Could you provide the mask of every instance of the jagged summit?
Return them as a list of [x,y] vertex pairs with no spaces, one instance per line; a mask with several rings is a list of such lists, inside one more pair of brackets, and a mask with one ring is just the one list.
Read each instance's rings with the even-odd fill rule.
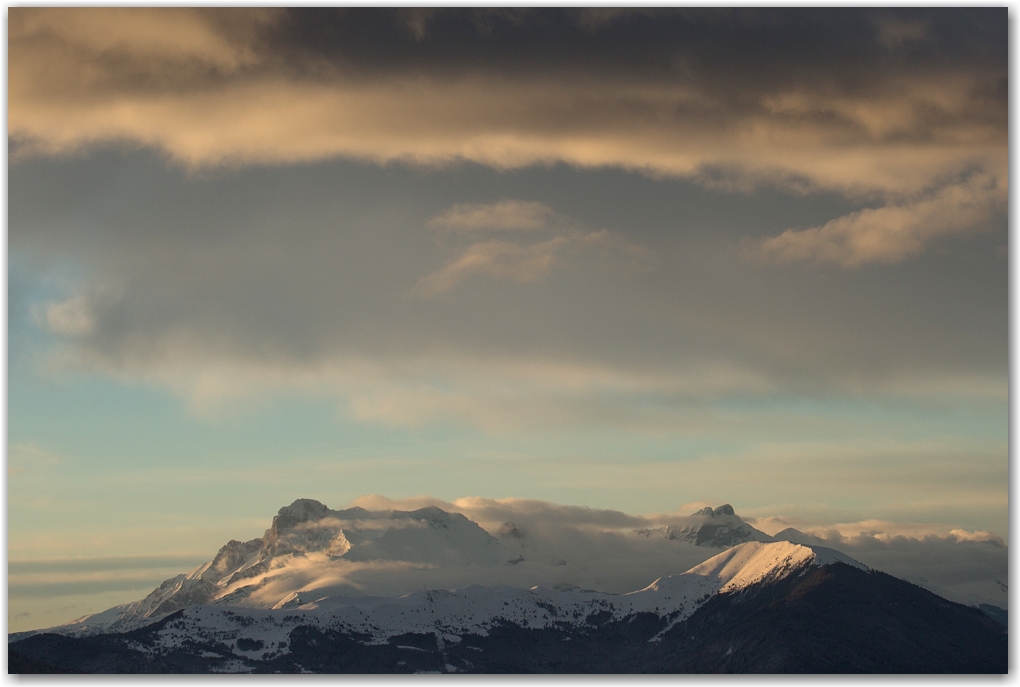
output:
[[266,540],[274,540],[278,537],[280,532],[290,530],[304,522],[320,520],[330,514],[328,507],[318,501],[310,499],[297,499],[291,505],[280,508],[273,520],[272,526],[266,534]]
[[[510,555],[500,550],[499,542],[467,517],[431,506],[411,511],[371,511],[358,507],[334,511],[314,499],[296,499],[290,506],[281,507],[262,537],[246,541],[231,540],[220,549],[209,563],[167,580],[143,599],[75,621],[102,625],[112,631],[129,629],[196,604],[242,605],[267,608],[299,598],[302,588],[321,586],[322,577],[341,577],[349,563],[384,561],[422,567],[494,566]],[[359,595],[358,585],[340,580],[329,587]]]
[[636,530],[638,534],[649,537],[660,537],[670,540],[686,542],[705,547],[724,548],[751,541],[764,542],[775,541],[772,537],[750,526],[740,518],[730,504],[725,504],[715,508],[705,507],[674,523],[654,528],[647,528]]
[[725,504],[714,509],[710,507],[706,507],[692,514],[692,516],[703,516],[707,517],[724,516],[731,516],[736,514],[733,508],[730,504]]

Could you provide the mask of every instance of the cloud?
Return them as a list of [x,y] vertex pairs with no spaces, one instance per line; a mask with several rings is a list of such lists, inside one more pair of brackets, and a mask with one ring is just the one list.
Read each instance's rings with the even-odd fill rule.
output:
[[[555,10],[517,14],[507,23],[491,12],[448,11],[430,19],[427,41],[424,19],[409,21],[407,14],[351,11],[338,13],[159,9],[90,9],[18,8],[11,14],[9,128],[20,153],[60,154],[101,143],[118,142],[154,147],[187,167],[304,162],[340,157],[433,166],[468,160],[502,169],[561,162],[581,167],[620,167],[650,174],[698,178],[708,168],[728,168],[756,184],[796,177],[799,185],[850,193],[917,193],[937,178],[972,167],[1005,169],[1005,101],[997,89],[1005,74],[1005,43],[968,44],[981,13],[898,18],[869,12],[845,13],[842,28],[828,38],[866,45],[851,55],[818,49],[807,79],[803,59],[791,66],[780,49],[792,39],[835,32],[823,15],[790,11],[766,14],[687,11],[603,15],[594,35],[591,12],[562,16]],[[891,69],[876,46],[906,40],[933,46],[953,61],[948,66],[911,53],[902,66]],[[561,47],[538,62],[525,45],[551,40],[551,31]],[[753,36],[758,69],[747,71],[740,40]],[[391,49],[374,53],[355,33],[360,29]],[[503,51],[479,49],[479,31]],[[605,46],[612,46],[615,61],[605,64]],[[922,34],[915,27],[927,20],[932,29]],[[698,36],[678,43],[675,35]],[[330,42],[316,32],[333,32]]]
[[397,16],[398,22],[402,22],[414,38],[420,42],[428,36],[428,23],[435,16],[439,10],[435,8],[413,7],[408,8],[402,8],[397,11]]
[[[326,83],[318,85],[276,79],[230,84],[211,92],[120,94],[115,98],[72,101],[61,94],[42,97],[29,84],[40,75],[15,72],[11,74],[10,125],[17,155],[69,153],[96,143],[126,142],[157,148],[185,166],[303,163],[338,157],[433,166],[470,161],[504,170],[560,162],[584,168],[619,167],[660,176],[700,178],[706,168],[731,168],[755,186],[799,177],[808,188],[832,189],[851,194],[917,192],[938,176],[958,173],[975,162],[985,167],[1003,166],[1005,141],[984,123],[950,136],[975,141],[963,149],[954,141],[890,143],[864,136],[852,146],[836,142],[841,132],[827,130],[817,122],[826,114],[813,108],[799,113],[758,114],[722,127],[707,127],[707,112],[677,125],[675,111],[716,109],[704,94],[668,87],[586,83],[521,83],[503,78],[463,77],[451,82],[430,77],[393,77],[377,83]],[[880,102],[875,108],[915,110],[936,105],[923,101],[895,106]],[[868,125],[856,118],[839,126],[855,129]],[[967,102],[964,92],[951,97]]]
[[459,232],[471,233],[489,230],[516,230],[531,231],[545,229],[555,214],[549,206],[542,202],[505,199],[492,203],[471,203],[457,204],[429,221],[429,225],[438,229]]
[[357,497],[351,503],[351,507],[361,507],[371,511],[404,510],[411,511],[430,506],[436,506],[451,512],[455,511],[451,504],[427,495],[398,499],[394,499],[378,494],[370,494]]
[[[472,584],[510,584],[525,587],[565,583],[617,592],[635,591],[663,575],[683,572],[718,552],[685,543],[636,535],[632,530],[649,525],[649,520],[617,511],[570,506],[529,499],[460,498],[451,503],[426,496],[398,499],[373,495],[357,498],[353,504],[369,509],[413,510],[430,504],[465,516],[497,537],[505,522],[512,521],[521,536],[500,539],[499,556],[491,564],[457,564],[458,557],[449,557],[439,565],[425,565],[407,560],[331,561],[315,556],[282,560],[280,566],[266,573],[268,584],[257,592],[267,603],[275,603],[274,594],[298,582],[308,589],[344,585],[348,593],[401,594],[427,587],[451,588]],[[523,557],[521,562],[511,567],[504,562]],[[406,552],[416,549],[413,545],[400,550]]]
[[656,264],[655,257],[646,249],[607,231],[585,231],[568,217],[555,213],[548,205],[539,202],[504,199],[495,203],[483,204],[457,204],[428,222],[433,228],[470,234],[506,230],[529,231],[547,230],[556,234],[552,238],[527,244],[500,239],[491,239],[471,244],[442,269],[419,280],[411,294],[422,298],[431,298],[448,291],[472,275],[484,275],[494,279],[509,280],[524,284],[537,281],[548,274],[564,252],[569,249],[575,251],[592,248],[601,248],[617,257],[621,255],[627,268],[648,269]]
[[449,290],[471,275],[481,274],[497,279],[507,279],[521,283],[533,282],[549,273],[554,263],[557,252],[570,242],[566,237],[556,237],[547,241],[526,246],[506,241],[492,240],[471,245],[459,257],[439,271],[419,281],[413,293],[422,297],[432,297]]
[[[579,25],[592,33],[597,33],[600,29],[610,26],[621,19],[640,14],[654,17],[657,13],[656,9],[642,8],[630,8],[591,7],[580,9],[577,19]],[[662,11],[658,11],[659,17]]]
[[455,508],[471,519],[495,530],[504,522],[510,520],[525,526],[553,526],[592,527],[616,530],[625,530],[647,526],[648,520],[643,517],[627,515],[621,511],[564,505],[533,499],[492,499],[473,497],[459,498],[452,503]]
[[400,357],[387,362],[364,355],[335,355],[316,360],[266,359],[256,356],[221,356],[203,350],[192,341],[167,337],[157,350],[116,350],[108,353],[91,348],[89,341],[59,351],[46,360],[49,373],[56,376],[86,370],[128,382],[142,382],[172,390],[188,403],[192,413],[210,419],[233,405],[297,391],[314,397],[337,400],[341,414],[363,422],[392,427],[420,428],[437,423],[467,424],[495,434],[527,428],[551,430],[585,426],[622,427],[640,431],[663,431],[669,428],[691,430],[712,425],[704,415],[706,401],[734,395],[759,396],[774,390],[776,383],[749,370],[711,364],[682,366],[666,372],[563,361],[555,358],[465,354],[459,358],[443,355]]
[[833,264],[846,268],[856,268],[873,263],[896,263],[922,252],[931,241],[939,237],[982,230],[990,218],[1005,207],[1007,196],[1005,178],[976,173],[963,183],[949,185],[923,197],[899,204],[861,210],[830,221],[819,227],[787,231],[777,236],[755,241],[745,241],[745,246],[764,259],[778,263],[807,262],[819,264]]
[[[193,64],[230,73],[259,61],[256,51],[244,41],[253,38],[253,29],[274,21],[272,9],[230,14],[229,20],[238,36],[233,41],[218,20],[227,18],[218,13],[186,8],[80,8],[40,9],[15,13],[11,26],[11,37],[22,44],[41,45],[57,49],[67,61],[79,55],[106,65],[111,71],[137,69],[139,65],[124,64],[121,60],[139,61],[153,71]],[[87,74],[79,72],[80,76],[87,78]]]
[[[129,383],[143,383],[172,390],[199,416],[209,420],[234,407],[296,392],[336,403],[341,416],[386,427],[418,429],[438,424],[467,425],[496,436],[521,430],[552,431],[585,428],[613,428],[653,435],[669,433],[703,437],[717,430],[757,436],[755,444],[783,436],[797,427],[797,411],[771,406],[766,402],[787,389],[788,380],[753,366],[697,357],[665,366],[633,365],[628,361],[570,360],[557,356],[517,354],[481,350],[463,351],[459,357],[443,351],[372,355],[341,349],[306,358],[282,353],[268,356],[233,350],[216,350],[202,345],[197,332],[173,331],[150,343],[136,332],[112,341],[78,340],[45,358],[46,373],[57,377],[85,370]],[[905,403],[920,404],[929,413],[947,403],[1000,404],[1006,395],[1005,382],[994,375],[956,376],[942,372],[916,384],[902,377],[874,381],[857,379],[838,390],[855,398],[868,398],[883,407]],[[824,403],[816,409],[815,428],[854,433],[850,419],[841,420]],[[811,442],[764,447],[775,461],[832,447]],[[874,450],[866,441],[836,451],[840,454]],[[739,409],[726,406],[734,399],[743,399]]]
[[79,595],[121,591],[146,592],[160,582],[181,572],[181,567],[190,569],[203,562],[203,556],[163,555],[146,556],[122,556],[94,558],[60,558],[40,560],[11,560],[8,565],[9,583],[9,592],[12,597],[46,597]]
[[[719,550],[670,539],[636,535],[635,530],[689,522],[690,511],[648,516],[528,499],[463,497],[450,502],[424,495],[400,500],[367,494],[351,504],[371,510],[415,510],[429,505],[463,515],[499,539],[500,555],[507,560],[524,559],[513,567],[500,563],[463,565],[456,556],[427,565],[410,559],[332,560],[317,554],[283,558],[265,576],[265,583],[252,595],[268,605],[276,603],[284,591],[298,587],[309,590],[332,589],[350,594],[400,594],[423,588],[452,588],[469,584],[510,584],[520,586],[569,584],[621,593],[641,588],[660,576],[681,573],[717,554]],[[825,525],[798,524],[821,538],[813,543],[833,547],[880,570],[925,586],[958,602],[1006,605],[1007,551],[1000,540],[938,524],[869,520],[824,529]],[[391,521],[362,521],[346,524],[371,537],[378,536]],[[749,523],[780,525],[794,520],[783,516],[765,516]],[[372,534],[364,525],[372,522],[377,526]],[[234,585],[259,583],[258,577]],[[855,534],[844,537],[835,527]],[[331,519],[328,527],[344,525]]]
[[29,471],[51,468],[65,464],[68,461],[66,457],[42,448],[36,442],[28,441],[10,445],[7,450],[7,460],[8,476],[19,475]]
[[226,594],[244,587],[256,585],[247,598],[270,608],[295,589],[315,589],[320,595],[331,592],[357,596],[366,592],[375,595],[386,595],[399,588],[399,580],[405,583],[436,567],[425,564],[400,561],[347,561],[343,559],[336,559],[324,554],[313,553],[300,556],[285,556],[276,561],[274,567],[265,573],[238,581],[226,587]]
[[[109,145],[150,148],[194,172],[257,165],[290,165],[342,158],[431,169],[475,163],[503,170],[562,163],[583,169],[620,168],[656,177],[688,178],[709,189],[746,193],[775,187],[795,196],[831,191],[869,206],[815,225],[743,240],[746,255],[770,264],[806,263],[852,269],[871,264],[896,264],[924,252],[938,237],[976,232],[1001,215],[1007,201],[1006,34],[988,34],[984,26],[1006,16],[989,12],[841,10],[837,23],[824,11],[593,10],[477,11],[130,8],[17,8],[10,14],[8,126],[14,161],[41,155],[69,155]],[[409,287],[411,297],[434,300],[474,275],[526,284],[544,279],[569,249],[606,241],[598,234],[560,234],[542,243],[492,240],[476,243]],[[490,204],[460,203],[429,220],[432,227],[447,233],[538,232],[564,220],[542,202],[506,200]],[[84,331],[94,324],[87,312],[68,300],[46,315],[54,332]],[[790,44],[807,57],[793,64],[784,52]],[[897,65],[887,62],[888,50],[897,50]]]
[[[992,603],[1005,608],[1007,604],[1006,590],[1008,550],[1001,538],[988,532],[974,531],[939,523],[914,523],[875,519],[831,525],[810,523],[805,520],[780,516],[768,516],[761,518],[744,518],[748,523],[770,534],[792,526],[878,569],[929,588],[958,602],[971,604]],[[610,542],[623,546],[610,535],[623,536],[633,529],[685,522],[691,512],[689,504],[672,514],[636,516],[614,511],[573,507],[533,500],[462,498],[439,507],[452,508],[494,532],[500,521],[511,521],[523,529],[527,536],[545,543],[533,545],[551,558],[554,551],[574,540],[595,545],[594,537],[603,545]],[[616,548],[614,554],[633,551],[635,567],[663,562],[648,552]],[[597,563],[612,568],[614,563],[608,559]],[[599,539],[594,532],[603,532],[607,538]],[[651,556],[647,562],[642,562],[641,555]],[[697,550],[684,553],[693,558]]]
[[748,520],[756,527],[774,535],[790,526],[808,536],[794,535],[792,540],[835,548],[877,569],[929,589],[953,601],[974,605],[987,602],[1005,609],[1008,605],[1008,549],[1001,537],[985,531],[971,531],[941,523],[914,523],[872,519],[851,523],[821,524],[783,516],[767,516]]
[[87,336],[92,332],[95,325],[95,318],[90,308],[90,303],[88,297],[84,295],[76,295],[62,301],[49,303],[46,307],[43,318],[47,327],[56,334],[67,337]]
[[[32,275],[16,292],[37,303],[38,323],[61,339],[45,373],[79,371],[170,388],[205,415],[230,402],[294,390],[334,400],[344,416],[398,428],[462,422],[491,431],[583,427],[690,433],[758,413],[764,398],[925,402],[1002,401],[1007,368],[1004,263],[971,262],[951,279],[935,268],[870,279],[866,270],[788,271],[760,263],[791,260],[840,265],[915,254],[971,219],[1000,212],[1005,176],[1004,40],[980,27],[996,14],[921,12],[928,28],[891,67],[870,11],[849,11],[832,23],[824,13],[697,11],[608,14],[587,28],[580,12],[544,10],[492,22],[484,37],[467,11],[440,11],[410,29],[407,16],[365,10],[256,13],[176,10],[164,16],[183,36],[181,47],[133,38],[127,17],[137,17],[143,39],[162,15],[127,9],[98,17],[95,31],[81,24],[92,10],[13,8],[10,47],[11,210],[12,273]],[[743,235],[762,262],[736,260],[732,246]],[[720,409],[735,400],[754,406],[745,412]],[[59,272],[68,263],[81,270],[72,281]],[[726,183],[741,194],[702,190]],[[121,152],[96,150],[113,140]],[[332,164],[282,165],[330,159]]]
[[182,567],[194,567],[204,562],[203,555],[159,555],[59,558],[28,560],[10,560],[8,566],[10,575],[56,574],[129,570],[155,570],[176,569]]
[[448,501],[425,495],[394,499],[378,494],[358,496],[350,505],[374,511],[401,510],[409,511],[434,506],[449,512],[461,513],[490,532],[496,532],[506,520],[512,520],[523,525],[544,523],[549,526],[582,527],[591,527],[624,531],[660,522],[662,516],[655,516],[651,519],[641,516],[631,515],[615,510],[566,505],[535,499],[510,498],[500,499],[477,497],[464,497]]
[[957,542],[989,542],[1000,545],[1004,545],[1002,538],[987,531],[968,531],[948,524],[932,523],[908,523],[885,520],[872,519],[849,523],[823,524],[812,524],[804,519],[781,516],[769,516],[762,518],[749,518],[748,522],[769,534],[775,534],[781,530],[792,527],[802,532],[825,539],[843,542],[862,537],[872,538],[882,542],[888,542],[901,538],[907,538],[920,540],[934,538]]
[[925,38],[928,28],[927,22],[922,18],[901,18],[891,15],[878,15],[875,20],[879,41],[890,49],[898,48],[909,42],[920,41]]

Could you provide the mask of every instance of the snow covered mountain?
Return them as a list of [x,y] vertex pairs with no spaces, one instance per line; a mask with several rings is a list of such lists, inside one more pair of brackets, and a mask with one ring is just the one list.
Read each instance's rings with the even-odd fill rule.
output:
[[508,521],[491,534],[463,515],[431,506],[411,511],[372,511],[357,507],[333,511],[316,500],[300,499],[280,510],[262,537],[246,541],[233,540],[224,545],[210,562],[167,580],[143,599],[79,619],[58,629],[66,635],[132,630],[198,603],[266,609],[295,607],[321,597],[397,596],[424,589],[506,584],[526,588],[540,584],[554,589],[596,589],[624,594],[662,573],[682,572],[712,555],[712,549],[749,541],[769,541],[768,537],[744,523],[729,505],[705,509],[660,528],[626,531],[590,542],[558,543]]
[[375,642],[386,642],[390,636],[440,631],[445,635],[484,634],[500,623],[511,623],[520,627],[539,628],[580,621],[598,612],[619,620],[637,613],[653,613],[670,618],[671,625],[687,618],[710,597],[721,592],[735,592],[767,580],[777,580],[810,567],[840,562],[865,570],[864,566],[833,550],[809,548],[785,542],[777,544],[747,543],[726,551],[687,572],[658,579],[640,591],[619,595],[577,590],[556,590],[547,588],[485,587],[474,585],[460,589],[424,591],[396,597],[372,597],[328,596],[307,603],[238,614],[238,609],[219,606],[189,608],[173,624],[173,632],[191,637],[210,632],[221,639],[236,634],[241,625],[249,629],[245,632],[268,648],[286,640],[289,630],[298,625],[337,629],[366,637]]
[[[267,610],[229,603],[251,599],[234,591],[208,605],[209,589],[218,575],[231,588],[231,580],[264,563],[263,557],[303,523],[322,513],[317,507],[301,502],[281,511],[267,535],[265,545],[230,573],[217,564],[246,549],[233,541],[222,549],[216,559],[187,575],[167,581],[144,600],[128,606],[120,617],[107,625],[94,622],[96,616],[50,630],[61,634],[83,636],[136,629],[176,611],[183,611],[161,634],[157,646],[168,650],[182,637],[194,641],[227,641],[241,631],[264,647],[249,657],[261,659],[276,649],[296,626],[337,629],[369,638],[369,642],[384,642],[392,636],[441,630],[444,635],[485,634],[495,625],[508,622],[526,628],[542,628],[565,622],[582,621],[594,614],[606,614],[617,621],[636,613],[653,613],[670,619],[670,626],[685,619],[714,594],[737,591],[766,580],[782,578],[808,566],[840,562],[859,567],[865,567],[834,550],[810,548],[786,542],[770,544],[745,543],[724,552],[685,573],[661,578],[640,590],[620,595],[569,589],[470,586],[453,590],[422,591],[397,597],[328,595],[304,603],[296,596]],[[326,540],[325,536],[309,537],[304,533],[295,537],[302,542]],[[202,578],[213,570],[213,577]]]
[[[810,542],[775,541],[747,524],[727,505],[665,520],[660,528],[628,529],[623,519],[614,531],[573,529],[569,538],[549,533],[540,519],[489,525],[489,531],[465,516],[432,506],[411,510],[330,509],[316,500],[300,499],[280,510],[261,538],[226,543],[210,562],[166,581],[141,600],[42,631],[10,635],[9,651],[25,672],[54,669],[90,672],[400,672],[423,670],[493,672],[775,671],[781,669],[919,671],[932,670],[998,672],[1005,629],[979,610],[953,604],[924,589],[873,570],[841,552]],[[802,645],[833,659],[815,664],[789,648]],[[739,659],[718,650],[721,641],[746,646]],[[877,648],[863,639],[877,634],[888,638]],[[763,654],[762,636],[775,646]]]
[[728,503],[714,509],[706,507],[694,513],[679,524],[664,525],[657,528],[638,529],[636,533],[649,537],[662,537],[666,539],[693,543],[697,546],[723,548],[750,541],[765,542],[775,541],[772,537],[754,528],[743,521]]
[[416,569],[469,571],[477,568],[494,567],[513,559],[514,553],[503,548],[498,540],[462,515],[428,507],[413,511],[369,511],[358,507],[335,511],[312,499],[300,499],[280,509],[263,537],[244,542],[233,540],[224,545],[211,561],[189,572],[167,580],[143,599],[78,619],[58,629],[68,635],[131,630],[195,604],[213,604],[254,608],[290,607],[300,603],[302,593],[312,589],[318,595],[363,596],[365,585],[356,581],[367,576],[396,577]]
[[[221,604],[194,604],[152,624],[124,634],[41,634],[14,640],[8,648],[15,671],[39,669],[114,672],[698,672],[739,668],[749,672],[799,670],[848,670],[990,672],[1005,670],[1005,630],[979,611],[947,602],[924,590],[873,570],[831,549],[780,542],[747,542],[729,549],[682,574],[662,578],[627,595],[564,589],[468,586],[460,589],[422,591],[395,597],[330,595],[273,609],[232,607]],[[789,653],[789,646],[819,644],[807,657]],[[274,523],[278,535],[306,521],[299,519]],[[776,625],[777,612],[804,617]],[[869,637],[875,637],[889,646],[871,647]],[[903,628],[912,633],[903,649]]]

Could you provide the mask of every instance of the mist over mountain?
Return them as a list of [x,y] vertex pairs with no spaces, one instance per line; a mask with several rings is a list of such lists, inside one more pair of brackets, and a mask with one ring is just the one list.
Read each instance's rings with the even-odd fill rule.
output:
[[[167,580],[143,599],[83,618],[64,627],[73,634],[130,630],[197,603],[269,609],[293,607],[322,596],[393,596],[431,589],[447,589],[474,584],[584,589],[623,594],[643,587],[658,576],[683,572],[731,545],[748,541],[770,541],[768,536],[744,523],[729,505],[704,509],[656,528],[633,528],[646,520],[581,509],[571,518],[529,513],[526,508],[516,514],[519,525],[507,520],[489,532],[462,514],[429,505],[411,510],[353,508],[334,510],[312,499],[299,499],[280,510],[262,537],[246,541],[231,540],[208,563]],[[592,526],[591,519],[605,521],[601,528]]]
[[[467,517],[431,506],[409,511],[332,510],[317,501],[301,498],[279,512],[261,539],[228,542],[209,563],[166,581],[144,599],[43,632],[11,635],[9,649],[11,672],[810,672],[1006,672],[1006,629],[992,614],[950,602],[928,591],[875,570],[831,548],[774,540],[742,522],[729,505],[698,511],[686,525],[631,531],[620,536],[639,545],[703,551],[705,560],[683,572],[670,572],[626,594],[581,588],[575,584],[478,584],[494,576],[568,580],[583,567],[563,560],[527,560],[529,533],[507,521],[493,536]],[[423,580],[471,579],[475,582],[444,589],[405,590]],[[726,548],[695,543],[743,536],[748,540]]]
[[726,548],[746,542],[786,541],[836,550],[873,567],[919,585],[949,599],[972,606],[985,605],[1003,614],[1007,606],[1007,551],[998,540],[959,541],[952,537],[840,537],[830,531],[827,539],[788,528],[771,536],[745,522],[729,504],[702,508],[686,515],[633,516],[620,512],[524,500],[461,499],[452,504],[425,497],[398,502],[375,496],[359,499],[352,508],[334,510],[312,499],[299,499],[279,511],[261,538],[228,541],[206,564],[167,579],[144,598],[78,619],[58,629],[71,634],[131,630],[198,603],[266,609],[294,607],[321,597],[385,597],[472,585],[581,589],[621,595],[642,588],[656,578],[689,570]]
[[854,536],[844,536],[830,530],[824,537],[806,533],[792,527],[773,534],[774,539],[812,546],[824,546],[838,550],[885,572],[918,585],[956,602],[974,606],[989,605],[1002,609],[1008,606],[1008,549],[1000,538],[992,536],[974,537],[959,531],[942,536],[929,533],[914,537],[901,534],[878,536],[874,533],[862,532]]

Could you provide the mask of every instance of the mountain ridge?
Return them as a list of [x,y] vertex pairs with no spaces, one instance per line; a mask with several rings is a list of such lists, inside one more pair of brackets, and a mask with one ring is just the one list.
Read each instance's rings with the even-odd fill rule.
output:
[[[592,581],[569,578],[579,572],[571,568],[562,552],[536,552],[532,536],[512,522],[506,522],[491,534],[461,513],[449,512],[433,505],[411,510],[368,510],[359,506],[334,511],[318,500],[301,498],[279,509],[262,537],[245,541],[229,540],[209,562],[167,580],[142,599],[77,619],[59,628],[70,634],[131,630],[197,603],[267,608],[294,607],[318,592],[356,596],[375,593],[371,580],[358,579],[340,580],[341,573],[350,574],[351,564],[377,565],[390,560],[406,566],[409,572],[453,571],[451,584],[436,583],[450,588],[473,582],[472,572],[489,571],[489,577],[501,577],[500,570],[509,566],[522,571],[514,580],[532,573],[540,583],[589,587]],[[667,556],[672,544],[691,544],[706,550],[751,541],[772,541],[769,537],[743,522],[729,503],[714,509],[708,507],[681,519],[681,525],[665,525],[657,530],[637,529],[623,535],[661,541]],[[401,591],[391,585],[388,592]]]
[[1006,672],[1007,652],[1005,629],[979,611],[949,602],[919,587],[868,568],[836,551],[784,542],[748,542],[723,552],[683,574],[660,578],[643,589],[623,595],[541,588],[485,587],[424,591],[397,597],[326,597],[289,609],[268,610],[196,604],[132,631],[78,637],[41,633],[9,644],[10,663],[28,672],[474,672],[478,673],[523,672]]
[[[529,589],[506,586],[489,587],[474,585],[452,590],[427,590],[394,597],[329,595],[304,603],[296,603],[272,609],[238,607],[225,604],[193,604],[175,611],[197,624],[219,625],[243,611],[245,617],[265,621],[270,634],[280,632],[280,618],[295,617],[289,625],[310,624],[322,627],[340,624],[347,631],[381,641],[392,635],[429,631],[438,628],[449,633],[484,633],[502,621],[537,629],[571,618],[575,620],[603,613],[618,621],[637,613],[655,613],[675,623],[687,618],[710,597],[719,593],[731,593],[796,574],[809,567],[837,562],[867,570],[866,566],[831,550],[817,550],[788,542],[748,542],[723,552],[687,572],[661,577],[643,588],[626,594],[610,594],[596,591],[560,590],[536,586]],[[255,635],[268,647],[271,638]],[[69,636],[99,634],[69,631]],[[101,628],[105,631],[119,631],[117,626]]]
[[[615,543],[661,550],[667,571],[681,561],[672,552],[718,552],[675,574],[665,574],[623,594],[563,582],[525,586],[470,583],[504,575],[517,580],[539,573],[558,581],[578,571],[565,560],[549,561],[551,552],[537,545],[534,520],[521,527],[507,520],[491,534],[466,516],[433,506],[410,510],[330,509],[316,500],[300,499],[280,509],[261,538],[228,541],[209,562],[165,581],[143,599],[43,631],[9,635],[9,667],[13,672],[156,673],[181,672],[478,672],[1004,672],[1007,668],[1006,627],[979,610],[952,603],[924,589],[875,570],[836,549],[768,537],[743,522],[730,505],[701,510],[664,528],[617,532]],[[469,583],[408,590],[416,574],[438,572]],[[402,585],[400,593],[370,593],[387,586],[361,582],[390,574]],[[746,540],[726,548],[716,544],[741,538]]]

